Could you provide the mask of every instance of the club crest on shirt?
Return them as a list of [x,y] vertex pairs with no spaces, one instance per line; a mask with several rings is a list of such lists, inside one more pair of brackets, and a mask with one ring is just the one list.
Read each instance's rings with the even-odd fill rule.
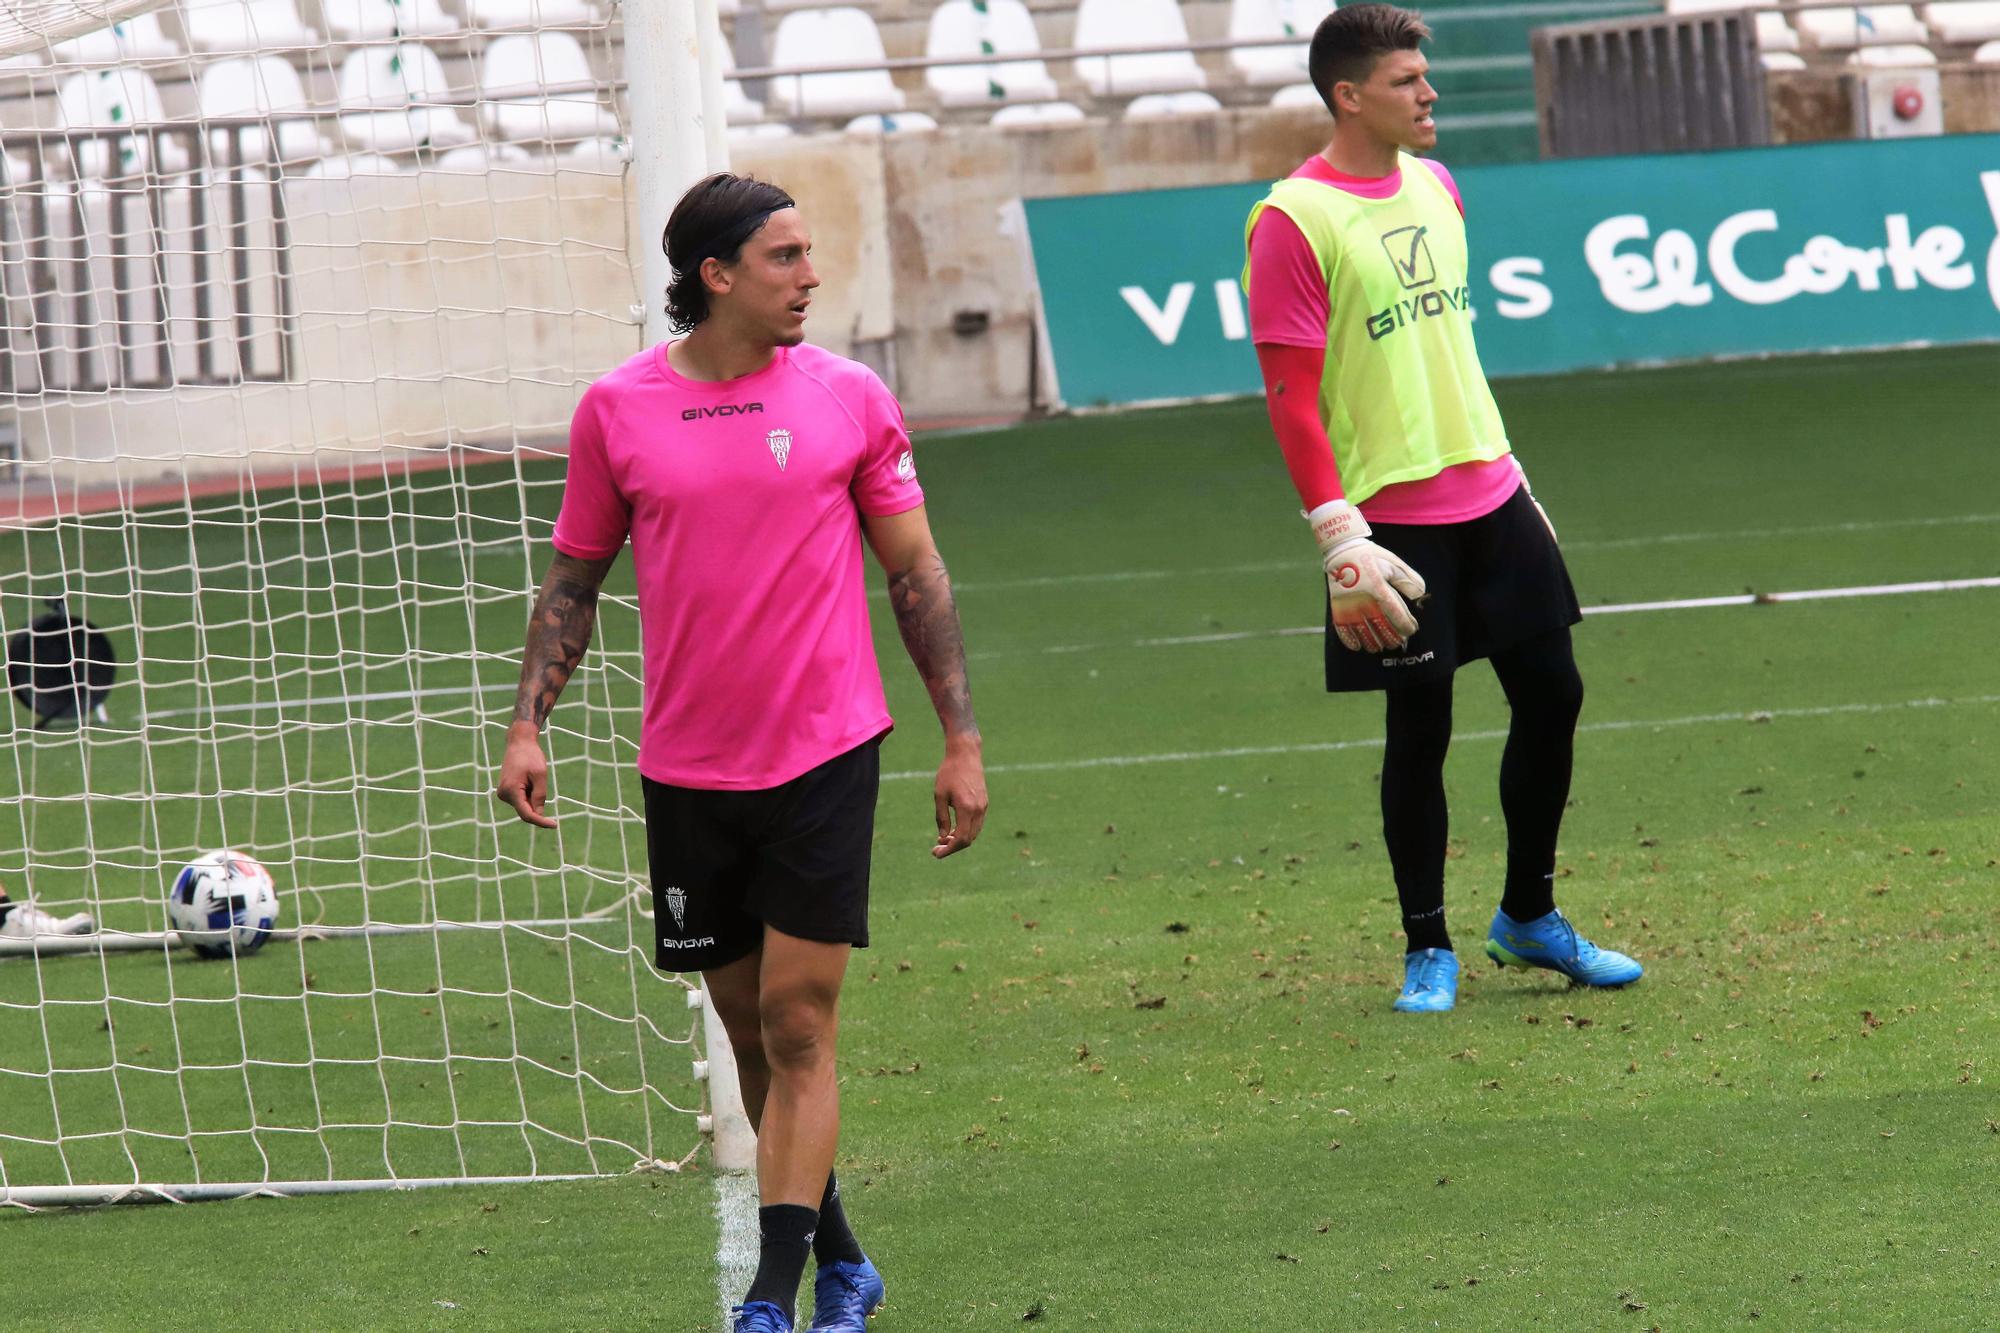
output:
[[669,886],[664,895],[667,906],[673,917],[677,929],[684,927],[685,893],[679,886]]
[[906,450],[901,453],[896,465],[897,476],[904,482],[914,482],[916,478],[916,471],[912,451]]
[[767,433],[767,442],[774,458],[781,471],[785,470],[792,445],[792,433],[785,429],[774,429]]

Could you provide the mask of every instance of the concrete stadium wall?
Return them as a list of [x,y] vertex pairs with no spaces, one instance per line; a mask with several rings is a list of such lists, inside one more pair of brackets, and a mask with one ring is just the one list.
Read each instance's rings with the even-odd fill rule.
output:
[[[297,333],[294,382],[50,396],[27,404],[18,419],[29,486],[144,488],[206,473],[292,473],[307,456],[330,466],[458,448],[559,445],[582,387],[641,346],[633,289],[636,254],[658,242],[665,219],[639,219],[620,176],[567,170],[469,175],[435,172],[286,182]],[[1002,208],[1017,197],[1174,187],[1280,176],[1323,143],[1324,117],[1315,112],[1254,109],[1186,120],[1073,125],[1004,133],[974,127],[879,139],[834,135],[753,141],[736,150],[736,168],[779,182],[801,201],[824,280],[808,328],[814,342],[873,363],[898,390],[913,421],[1015,415],[1029,408],[1033,307],[1020,238],[1002,235]],[[980,331],[954,332],[953,315],[980,311]]]
[[[911,417],[952,418],[1018,413],[1027,408],[1034,318],[1022,239],[1001,235],[1002,206],[1018,198],[1171,188],[1282,177],[1326,143],[1326,113],[1313,109],[1250,109],[1201,118],[1069,125],[1006,133],[953,129],[883,141],[897,314],[894,379]],[[955,333],[952,319],[958,311],[984,314],[983,332]]]
[[[637,251],[658,244],[665,219],[642,222],[620,176],[567,169],[553,173],[502,171],[480,176],[434,172],[286,182],[294,310],[298,311],[293,382],[50,395],[21,404],[16,419],[27,489],[143,489],[187,477],[241,472],[289,474],[308,456],[329,467],[468,446],[491,449],[558,445],[584,386],[640,349],[641,334],[634,287]],[[757,170],[787,182],[817,226],[816,257],[842,280],[823,289],[813,315],[817,337],[840,350],[886,341],[894,329],[880,148],[868,141],[840,136],[786,142],[758,153]]]

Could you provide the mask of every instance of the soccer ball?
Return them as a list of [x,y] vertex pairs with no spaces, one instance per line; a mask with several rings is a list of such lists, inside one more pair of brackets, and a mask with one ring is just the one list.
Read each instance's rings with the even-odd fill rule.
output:
[[272,876],[260,863],[231,849],[206,853],[183,868],[176,877],[168,896],[168,917],[171,925],[200,956],[217,958],[254,952],[266,942],[278,917],[278,903]]

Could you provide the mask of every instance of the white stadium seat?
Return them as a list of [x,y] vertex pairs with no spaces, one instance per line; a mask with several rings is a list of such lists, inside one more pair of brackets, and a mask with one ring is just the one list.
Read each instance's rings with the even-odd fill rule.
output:
[[1310,82],[1301,84],[1291,84],[1277,90],[1270,99],[1270,106],[1275,107],[1308,107],[1324,109],[1324,101],[1315,87]]
[[1956,2],[1931,4],[1923,9],[1923,16],[1938,41],[1951,44],[1982,42],[2000,38],[2000,3],[1995,0],[1956,0]]
[[897,112],[893,113],[872,113],[856,117],[844,127],[846,133],[863,137],[880,137],[885,135],[935,131],[938,123],[932,116],[918,112]]
[[183,25],[193,50],[205,53],[263,53],[279,48],[312,48],[321,45],[321,36],[303,23],[292,0],[191,0],[182,14]]
[[466,0],[465,6],[469,23],[473,28],[486,31],[517,29],[577,28],[594,26],[600,22],[599,15],[588,0]]
[[[982,54],[1033,55],[1042,49],[1033,18],[1021,0],[990,0],[976,5],[973,0],[945,0],[931,15],[926,45],[928,58],[964,57]],[[1041,59],[1013,59],[986,64],[933,67],[926,70],[926,83],[944,106],[957,106],[1020,101],[1043,101],[1056,97],[1056,83]]]
[[1848,57],[1848,64],[1884,68],[1911,68],[1934,66],[1938,63],[1937,58],[1927,47],[1911,44],[1859,48]]
[[1150,120],[1209,115],[1221,111],[1221,104],[1213,95],[1202,91],[1147,94],[1135,99],[1126,109],[1124,116],[1125,120]]
[[1973,54],[1973,59],[1976,63],[1987,64],[2000,64],[2000,39],[1982,44]]
[[51,49],[55,62],[69,64],[112,64],[127,61],[169,58],[183,54],[179,46],[162,31],[158,12],[148,12],[126,21],[54,45]]
[[1308,79],[1307,63],[1310,37],[1320,21],[1335,8],[1331,0],[1232,0],[1228,33],[1231,40],[1262,39],[1295,36],[1301,39],[1294,45],[1240,48],[1230,52],[1230,63],[1246,83],[1255,85],[1288,84]]
[[443,10],[438,0],[325,0],[321,0],[322,16],[329,30],[336,39],[349,42],[438,37],[464,33],[464,25]]
[[795,133],[791,126],[778,122],[737,126],[731,126],[727,132],[730,142],[751,142],[762,140],[780,139],[793,137]]
[[[1077,49],[1166,46],[1188,43],[1189,37],[1176,0],[1078,0],[1074,43]],[[1096,96],[1204,89],[1206,77],[1190,51],[1169,51],[1156,53],[1080,58],[1075,62],[1078,74]]]
[[1019,103],[1003,108],[993,116],[990,123],[994,127],[1004,129],[1017,129],[1084,122],[1087,118],[1082,109],[1069,102]]
[[475,143],[450,150],[438,156],[432,165],[435,170],[455,173],[481,175],[494,170],[531,171],[553,171],[555,162],[551,154],[534,152],[513,143]]
[[621,138],[605,138],[601,137],[582,141],[561,154],[561,164],[579,169],[608,172],[620,172],[631,157],[629,143]]
[[[269,116],[312,110],[296,69],[279,56],[221,60],[209,65],[200,73],[198,102],[202,118]],[[320,136],[311,119],[275,119],[279,160],[290,163],[316,158],[324,152]],[[262,162],[269,153],[270,136],[262,128],[242,130],[239,139],[241,161]],[[238,149],[231,148],[232,133],[215,129],[209,134],[211,159],[220,166],[233,160]]]
[[[58,90],[58,111],[64,128],[93,128],[164,122],[167,118],[157,84],[147,72],[130,66],[77,73],[64,80]],[[151,167],[152,146],[148,137],[135,135],[113,140],[89,140],[76,145],[76,172],[83,177],[118,177],[145,172]],[[190,165],[185,147],[176,139],[162,139],[160,170],[169,173],[185,172]]]
[[[1787,21],[1783,13],[1776,11],[1758,11],[1754,17],[1756,37],[1761,51],[1797,51],[1800,45],[1798,34]],[[1744,7],[1738,0],[1667,0],[1666,11],[1671,14],[1686,14],[1737,11]]]
[[1787,71],[1802,71],[1808,68],[1802,56],[1788,52],[1766,52],[1760,54],[1760,60],[1765,70],[1774,72]]
[[482,99],[480,116],[489,133],[508,140],[570,142],[618,132],[617,119],[598,100],[595,92],[574,92],[522,99],[520,90],[539,86],[549,87],[591,83],[593,79],[584,50],[574,37],[561,31],[497,37],[487,45],[480,61]]
[[404,43],[391,47],[373,47],[356,50],[343,62],[338,79],[338,99],[342,109],[339,126],[353,147],[378,152],[394,152],[422,146],[444,149],[473,141],[477,134],[449,107],[424,104],[451,93],[442,65],[436,54],[419,43]]
[[[787,14],[779,24],[772,49],[771,65],[785,67],[821,64],[862,64],[886,59],[881,37],[872,18],[861,9],[847,6]],[[791,115],[830,116],[902,110],[906,99],[883,68],[771,79],[769,101]]]
[[325,158],[309,167],[302,175],[312,179],[346,179],[357,176],[394,176],[407,174],[404,168],[394,160],[380,154],[359,153]]
[[1927,40],[1927,31],[1909,5],[1887,5],[1797,11],[1796,30],[1814,46],[1826,49],[1849,49],[1857,46],[1921,44]]

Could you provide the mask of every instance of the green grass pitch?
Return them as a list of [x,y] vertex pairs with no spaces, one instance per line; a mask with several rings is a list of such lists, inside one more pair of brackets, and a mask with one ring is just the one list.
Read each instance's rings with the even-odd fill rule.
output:
[[[1999,589],[1590,617],[1576,635],[1588,692],[1558,898],[1589,934],[1646,962],[1642,984],[1603,994],[1490,968],[1477,952],[1503,866],[1496,774],[1505,704],[1483,666],[1459,678],[1448,899],[1467,979],[1451,1016],[1394,1015],[1402,940],[1378,830],[1379,702],[1320,690],[1318,636],[1268,633],[1319,623],[1311,547],[1256,403],[1062,420],[918,446],[934,524],[960,589],[994,806],[984,841],[944,865],[927,857],[936,729],[878,598],[877,639],[899,727],[885,751],[872,949],[855,957],[844,1007],[842,1176],[852,1218],[890,1286],[879,1332],[1020,1327],[1138,1331],[1443,1328],[1991,1328],[2000,1251],[1987,1185],[2000,1165],[1996,957],[2000,944]],[[546,521],[555,489],[498,484],[400,516],[352,496],[351,531],[266,495],[254,521],[199,557],[241,568],[188,634],[187,531],[64,528],[65,560],[105,607],[136,606],[154,666],[113,711],[184,709],[206,651],[224,704],[278,691],[440,693],[350,707],[351,727],[95,745],[92,790],[137,790],[147,762],[175,789],[211,793],[232,764],[289,779],[148,814],[89,802],[110,853],[95,871],[122,924],[146,925],[160,859],[248,829],[301,910],[334,922],[419,909],[409,866],[423,862],[446,909],[523,918],[614,903],[636,852],[608,815],[636,788],[615,722],[633,703],[629,666],[601,674],[591,737],[557,738],[558,811],[575,814],[567,874],[546,841],[480,820],[526,604],[520,572],[541,554],[480,546],[528,507]],[[38,994],[93,1002],[60,1009],[63,1042],[121,1061],[122,1076],[78,1076],[58,1100],[69,1127],[111,1123],[110,1097],[149,1123],[242,1115],[243,1077],[171,1079],[176,1039],[218,1061],[258,1052],[260,1124],[307,1114],[298,1048],[368,1054],[377,1025],[350,996],[387,977],[378,1030],[402,1063],[385,1095],[371,1065],[335,1067],[324,1094],[364,1116],[386,1099],[414,1120],[534,1117],[550,1134],[503,1128],[260,1140],[288,1166],[518,1166],[607,1167],[650,1131],[678,1156],[691,1132],[657,1100],[581,1092],[651,1059],[664,1097],[691,1100],[676,987],[629,994],[621,916],[589,947],[477,940],[270,947],[243,970],[146,955],[0,965],[0,1067],[40,1069]],[[1512,439],[1558,528],[1585,605],[2000,575],[1989,348],[1512,381],[1497,389]],[[714,1329],[716,1226],[709,1180],[702,1171],[584,1183],[0,1216],[13,1271],[0,1324],[27,1328]],[[18,839],[82,848],[81,749],[16,744]],[[8,627],[44,589],[54,537],[7,537],[0,567]],[[542,1052],[524,1086],[508,1062],[441,1080],[441,1007],[425,987],[443,986],[455,1052]],[[0,1075],[0,1135],[49,1133],[46,1083]],[[420,610],[340,599],[411,558]],[[361,680],[307,672],[331,631],[368,647]],[[644,1007],[673,1041],[551,1010],[574,996],[613,1016]],[[49,1179],[48,1155],[0,1137],[12,1179]],[[249,1131],[205,1144],[218,1169],[257,1160]],[[256,991],[242,1035],[220,1005],[239,986]],[[378,794],[365,803],[339,784],[359,768]],[[299,668],[262,682],[235,657]],[[609,645],[630,654],[630,620],[606,624]],[[454,689],[499,684],[477,712]],[[292,626],[260,646],[252,620]]]

